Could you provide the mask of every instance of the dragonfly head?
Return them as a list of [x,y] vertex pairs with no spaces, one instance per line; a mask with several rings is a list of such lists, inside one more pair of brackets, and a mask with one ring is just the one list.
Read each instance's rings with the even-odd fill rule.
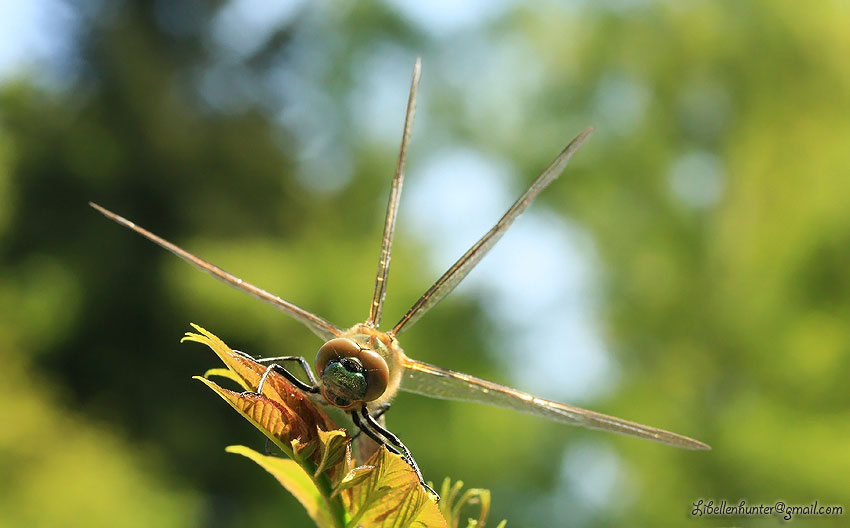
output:
[[347,410],[361,403],[376,400],[386,391],[389,381],[389,369],[387,363],[377,352],[361,346],[351,339],[345,338],[334,338],[327,342],[319,349],[316,359],[316,370],[319,374],[321,382],[321,394],[332,405]]

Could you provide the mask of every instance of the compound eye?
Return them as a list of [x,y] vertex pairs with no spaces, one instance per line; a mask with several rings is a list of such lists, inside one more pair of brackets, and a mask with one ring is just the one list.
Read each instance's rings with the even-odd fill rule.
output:
[[378,399],[386,390],[389,383],[389,368],[386,361],[375,351],[368,349],[362,349],[359,353],[358,358],[364,369],[367,380],[367,390],[363,401],[372,401]]
[[327,342],[319,349],[316,360],[316,370],[322,381],[323,393],[330,403],[339,407],[346,408],[358,402],[366,402],[375,400],[385,392],[389,382],[389,369],[385,360],[376,352],[367,348],[362,348],[353,340],[346,338],[335,338]]
[[316,361],[316,371],[320,376],[324,372],[328,365],[333,360],[339,360],[345,358],[357,357],[361,349],[353,340],[345,338],[335,338],[328,341],[321,346],[317,354]]

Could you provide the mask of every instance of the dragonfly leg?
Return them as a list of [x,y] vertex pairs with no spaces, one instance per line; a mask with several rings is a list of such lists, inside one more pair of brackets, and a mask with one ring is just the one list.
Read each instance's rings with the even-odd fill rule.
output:
[[[380,405],[377,409],[374,414],[374,418],[377,420],[382,416],[389,410],[391,406],[391,402],[387,402]],[[352,440],[356,439],[360,435],[362,431],[359,431],[352,436]]]
[[279,456],[272,450],[271,446],[271,443],[270,438],[266,437],[264,445],[264,451],[267,456]]
[[392,453],[403,456],[402,452],[392,445],[388,444],[386,440],[370,429],[362,422],[357,411],[352,411],[351,416],[354,424],[359,430],[358,435],[361,431],[364,433],[378,444],[384,446]]
[[[285,356],[270,358],[256,358],[244,352],[237,350],[232,351],[240,356],[257,363],[261,363],[271,361],[297,361],[310,381],[310,385],[305,383],[296,377],[285,368],[280,365],[276,364],[269,365],[263,374],[256,390],[255,394],[262,394],[262,389],[267,378],[273,370],[276,370],[288,380],[302,390],[309,393],[315,393],[319,392],[318,383],[313,373],[305,359],[299,356]],[[266,437],[264,445],[264,450],[266,455],[274,455],[269,437]]]
[[[379,424],[373,416],[369,412],[366,406],[362,406],[361,413],[370,428],[386,439],[386,442],[378,442],[384,445],[393,446],[400,450],[404,459],[414,470],[418,478],[421,485],[439,501],[440,497],[438,493],[426,483],[420,469],[408,448],[402,443],[398,437]],[[366,428],[361,427],[361,430],[368,433]],[[356,414],[352,413],[353,417]]]
[[[256,390],[254,392],[257,394],[262,394],[263,387],[268,377],[272,371],[276,371],[283,376],[290,382],[302,391],[315,394],[320,392],[320,388],[317,383],[309,384],[302,381],[284,367],[276,363],[273,363],[267,367],[265,371],[261,377]],[[311,374],[310,378],[313,378]]]
[[386,402],[377,407],[377,410],[373,413],[373,418],[377,420],[378,419],[382,416],[389,410],[391,406],[391,402]]
[[[401,443],[397,437],[375,422],[374,418],[370,415],[364,406],[362,413],[368,423],[369,427],[361,421],[360,416],[355,410],[351,412],[352,420],[359,430],[367,435],[379,445],[386,447],[388,451],[402,457],[404,461],[410,465],[414,470],[421,486],[422,486],[435,497],[438,503],[440,499],[440,495],[432,488],[426,484],[419,468],[408,449]],[[369,426],[377,428],[380,434],[372,430]]]
[[260,364],[274,362],[294,361],[298,363],[308,379],[310,385],[315,386],[319,385],[318,381],[315,376],[306,359],[301,356],[281,356],[265,358],[256,358],[238,350],[233,350],[234,353]]
[[232,352],[244,358],[248,359],[252,361],[257,362],[258,360],[252,356],[244,352],[237,350],[233,349]]

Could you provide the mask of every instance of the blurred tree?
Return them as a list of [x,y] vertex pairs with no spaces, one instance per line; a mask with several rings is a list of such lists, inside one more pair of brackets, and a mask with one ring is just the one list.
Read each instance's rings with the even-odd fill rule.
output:
[[[308,355],[319,345],[309,333],[266,306],[224,287],[89,211],[86,200],[99,202],[241,276],[344,326],[365,318],[412,58],[424,54],[423,98],[410,159],[409,186],[431,153],[472,144],[486,158],[503,160],[515,189],[528,182],[576,130],[593,123],[599,130],[564,178],[543,195],[542,203],[588,232],[596,246],[603,336],[615,355],[619,380],[607,401],[581,402],[592,408],[688,434],[712,444],[712,453],[692,453],[560,427],[479,407],[401,396],[390,421],[435,481],[446,474],[494,490],[494,516],[522,526],[667,525],[684,520],[698,497],[772,503],[850,502],[842,471],[848,464],[848,314],[850,310],[848,136],[847,12],[843,4],[622,2],[479,6],[474,18],[455,10],[446,15],[398,1],[251,10],[249,2],[138,2],[74,4],[77,33],[67,86],[48,90],[25,80],[9,82],[0,91],[0,316],[4,425],[0,434],[0,467],[18,487],[0,506],[0,525],[96,524],[123,514],[147,525],[310,526],[298,506],[252,466],[223,452],[225,444],[259,445],[259,438],[239,417],[187,378],[210,367],[208,355],[176,342],[192,320],[210,328],[233,345],[258,356],[294,351]],[[411,356],[504,382],[518,369],[499,354],[517,328],[487,312],[486,291],[464,290],[428,315],[402,341]],[[400,315],[435,276],[403,203],[386,316]],[[44,423],[75,432],[26,445]],[[38,522],[37,496],[50,492],[49,516]],[[470,432],[490,434],[487,447],[469,443]],[[90,488],[90,495],[62,491],[70,485]],[[776,519],[747,519],[748,525],[772,525]],[[146,365],[164,361],[172,368],[152,371]],[[555,351],[553,368],[569,361]],[[536,261],[516,273],[536,273]]]

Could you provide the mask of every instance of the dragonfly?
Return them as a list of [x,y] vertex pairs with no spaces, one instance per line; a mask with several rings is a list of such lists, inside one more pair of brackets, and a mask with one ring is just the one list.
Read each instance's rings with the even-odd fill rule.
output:
[[[323,340],[314,362],[315,374],[303,356],[285,356],[254,359],[268,364],[255,393],[260,393],[268,376],[275,372],[285,377],[300,389],[349,414],[354,425],[370,439],[402,457],[414,469],[421,484],[439,499],[436,493],[426,483],[410,451],[400,439],[383,425],[381,419],[399,390],[439,399],[479,403],[529,414],[560,423],[635,437],[689,450],[709,450],[710,446],[694,439],[668,431],[543,398],[467,374],[436,366],[408,357],[399,344],[398,337],[451,292],[489,251],[540,193],[562,173],[570,160],[593,132],[592,127],[585,129],[569,143],[495,224],[438,279],[388,331],[379,330],[387,288],[392,246],[404,179],[406,157],[414,120],[422,61],[416,59],[409,93],[400,149],[388,201],[373,293],[366,321],[345,329],[282,298],[247,282],[95,203],[89,204],[108,218],[146,238],[223,282],[274,306],[301,323]],[[290,364],[302,370],[308,381],[303,381],[285,366]]]

